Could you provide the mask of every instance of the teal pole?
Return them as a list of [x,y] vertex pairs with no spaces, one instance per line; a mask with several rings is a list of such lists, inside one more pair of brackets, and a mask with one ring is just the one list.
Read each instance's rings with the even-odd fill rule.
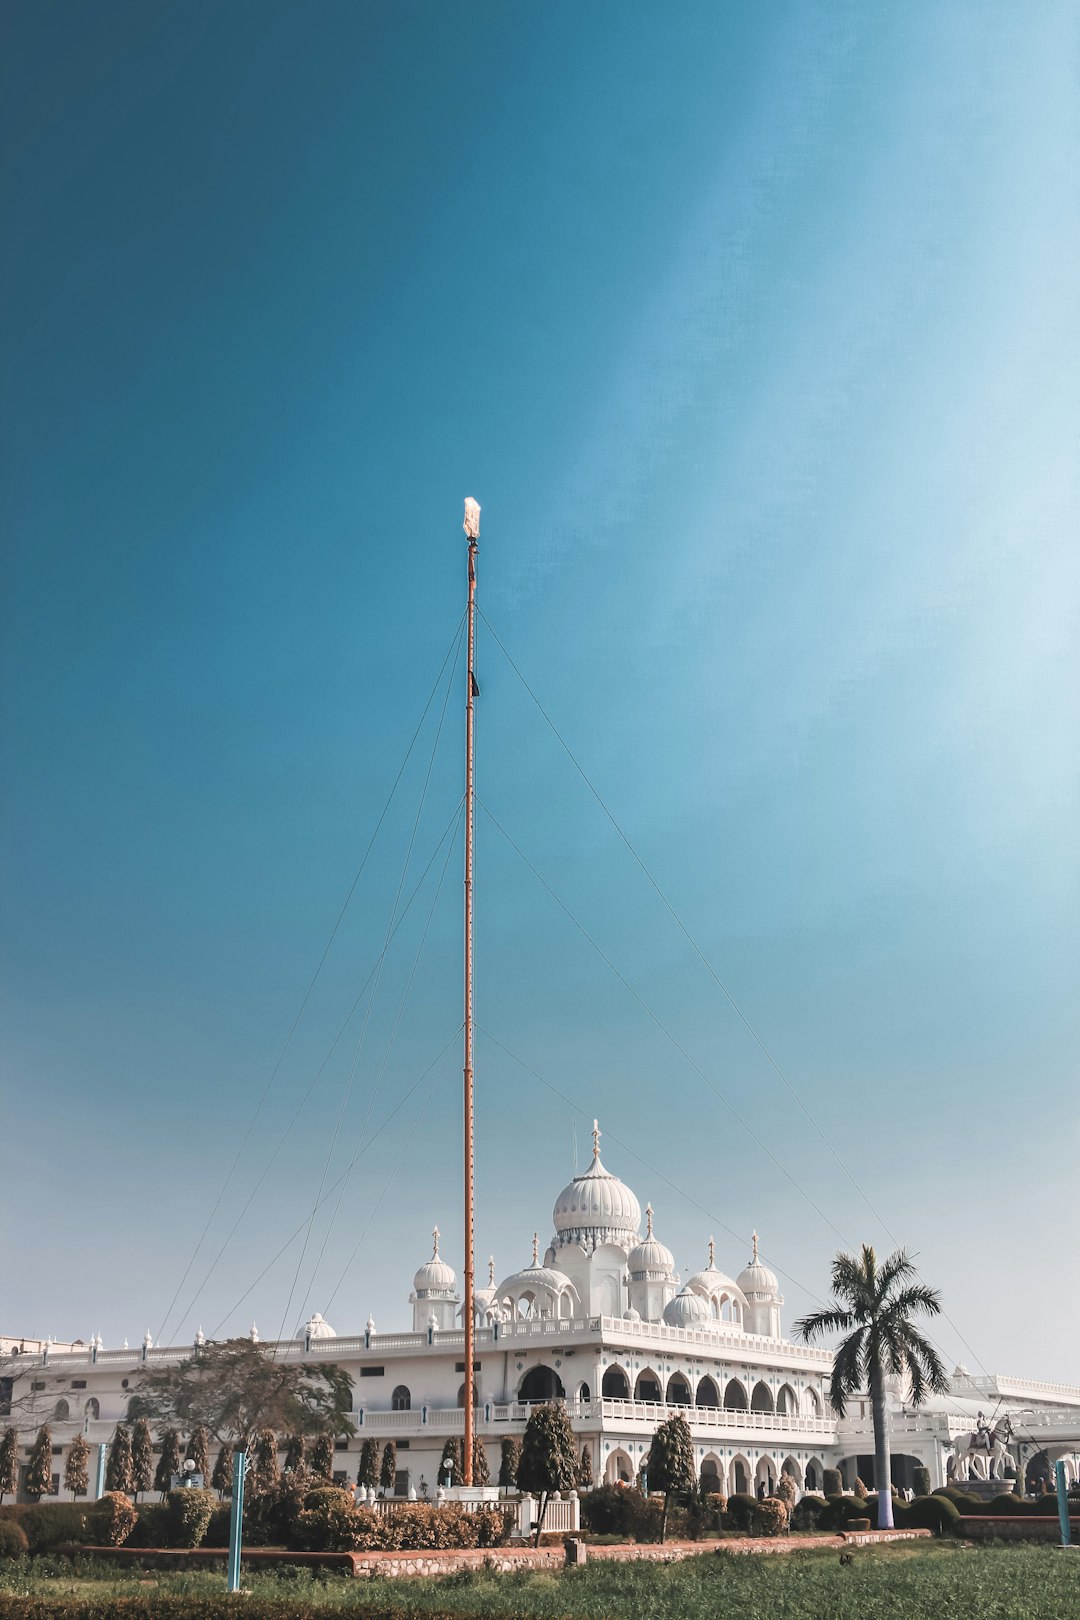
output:
[[1061,1534],[1061,1545],[1067,1548],[1070,1544],[1070,1529],[1068,1496],[1064,1461],[1058,1460],[1055,1466],[1056,1483]]
[[100,1499],[104,1493],[107,1446],[105,1442],[100,1442],[97,1448],[96,1482],[95,1491],[96,1498]]
[[239,1590],[245,1478],[246,1468],[246,1451],[236,1450],[233,1454],[233,1470],[229,1546],[227,1572],[227,1590],[232,1593]]

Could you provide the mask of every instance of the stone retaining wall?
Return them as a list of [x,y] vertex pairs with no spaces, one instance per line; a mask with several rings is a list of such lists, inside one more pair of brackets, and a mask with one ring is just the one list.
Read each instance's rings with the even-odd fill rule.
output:
[[[981,1515],[960,1518],[959,1531],[964,1538],[974,1540],[1014,1540],[1059,1543],[1061,1536],[1059,1519],[1039,1516],[1006,1516],[994,1517]],[[1080,1545],[1080,1518],[1070,1516],[1070,1530],[1072,1541]]]

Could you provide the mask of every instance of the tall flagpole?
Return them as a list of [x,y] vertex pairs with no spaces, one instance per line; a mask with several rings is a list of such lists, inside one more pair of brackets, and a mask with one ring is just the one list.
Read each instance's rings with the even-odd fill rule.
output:
[[463,1476],[466,1487],[473,1484],[475,1323],[474,1318],[474,1138],[473,1111],[473,881],[474,809],[474,702],[478,689],[474,670],[475,633],[476,563],[478,548],[480,508],[474,498],[465,499],[464,531],[468,539],[468,634],[466,736],[465,873],[464,882],[465,929],[464,950],[464,1187],[465,1201],[464,1324],[465,1348]]

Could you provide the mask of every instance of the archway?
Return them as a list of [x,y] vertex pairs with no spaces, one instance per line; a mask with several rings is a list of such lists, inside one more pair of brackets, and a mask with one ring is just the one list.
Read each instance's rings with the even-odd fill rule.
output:
[[750,1466],[748,1460],[741,1456],[736,1456],[731,1463],[731,1475],[733,1494],[748,1494],[750,1483]]
[[586,1382],[582,1382],[578,1388],[577,1393],[577,1400],[581,1403],[589,1403],[591,1400],[591,1392],[590,1385]]
[[[407,1411],[411,1409],[411,1393],[409,1387],[402,1384],[395,1387],[392,1394],[391,1407],[393,1411]],[[460,1405],[464,1406],[464,1384],[462,1387]]]
[[758,1496],[774,1495],[777,1478],[777,1470],[774,1460],[768,1456],[764,1456],[759,1459],[755,1471],[755,1491]]
[[70,1416],[70,1409],[68,1401],[62,1397],[55,1404],[53,1415],[53,1420],[59,1422],[63,1422],[68,1420]]
[[659,1377],[652,1369],[646,1369],[639,1374],[635,1386],[635,1400],[659,1404],[663,1399],[663,1392]]
[[668,1405],[682,1405],[689,1406],[692,1402],[690,1386],[683,1375],[677,1373],[672,1375],[668,1382],[666,1396]]
[[695,1404],[700,1407],[718,1408],[720,1404],[719,1392],[715,1383],[711,1377],[705,1376],[699,1381],[695,1396]]
[[555,1370],[545,1365],[541,1365],[530,1369],[523,1377],[518,1393],[518,1401],[523,1404],[530,1403],[540,1403],[564,1398],[565,1393],[563,1384]]
[[722,1476],[722,1463],[715,1455],[709,1454],[702,1460],[699,1479],[701,1494],[723,1495],[721,1480]]
[[817,1493],[823,1489],[823,1466],[820,1460],[815,1457],[807,1463],[805,1473],[806,1491]]
[[808,1386],[803,1393],[803,1409],[804,1415],[814,1418],[821,1418],[821,1403],[817,1391]]
[[100,1417],[100,1405],[99,1400],[95,1397],[89,1397],[86,1401],[84,1410],[87,1420],[97,1421]]
[[789,1456],[782,1464],[781,1473],[789,1477],[794,1481],[797,1488],[802,1489],[803,1483],[803,1472],[801,1466],[794,1458]]
[[798,1403],[796,1393],[790,1385],[785,1383],[780,1387],[776,1397],[775,1410],[779,1415],[794,1417],[798,1410]]
[[630,1385],[626,1374],[620,1367],[612,1366],[604,1370],[602,1382],[602,1396],[606,1399],[619,1399],[628,1400],[630,1396]]
[[605,1465],[605,1482],[609,1484],[623,1483],[628,1485],[632,1483],[634,1478],[634,1465],[628,1454],[624,1451],[619,1449],[609,1455]]
[[749,1410],[749,1402],[745,1388],[739,1379],[733,1378],[728,1383],[724,1391],[723,1406],[729,1410]]
[[760,1379],[754,1388],[751,1400],[751,1411],[771,1414],[774,1410],[772,1394],[767,1384]]

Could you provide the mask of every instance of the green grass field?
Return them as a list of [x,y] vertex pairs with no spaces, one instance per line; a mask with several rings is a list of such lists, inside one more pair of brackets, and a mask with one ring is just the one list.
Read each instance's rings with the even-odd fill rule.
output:
[[[944,1542],[855,1551],[851,1565],[842,1566],[834,1550],[764,1557],[709,1554],[669,1566],[598,1564],[556,1573],[528,1572],[503,1576],[470,1571],[442,1579],[358,1582],[345,1579],[259,1574],[244,1581],[255,1599],[271,1600],[283,1620],[294,1614],[338,1616],[346,1609],[358,1615],[504,1617],[525,1620],[710,1620],[721,1615],[739,1620],[961,1620],[1067,1620],[1080,1615],[1080,1553],[1063,1553],[1051,1547],[985,1546],[975,1548]],[[134,1572],[99,1580],[86,1568],[28,1564],[0,1570],[0,1615],[34,1614],[34,1597],[71,1602],[74,1611],[108,1613],[108,1598],[128,1595],[139,1600],[139,1614],[160,1610],[197,1619],[204,1612],[220,1613],[221,1576],[161,1573],[149,1578]],[[247,1604],[264,1614],[263,1603]]]

